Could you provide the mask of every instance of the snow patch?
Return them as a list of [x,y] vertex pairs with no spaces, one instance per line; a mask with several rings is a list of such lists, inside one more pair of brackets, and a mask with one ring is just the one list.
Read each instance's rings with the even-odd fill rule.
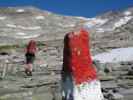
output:
[[16,28],[16,25],[12,24],[8,24],[6,25],[7,27]]
[[96,25],[101,25],[105,24],[108,20],[109,19],[104,19],[96,18],[92,18],[90,19],[89,19],[87,23],[85,25],[89,28],[90,28]]
[[22,35],[22,36],[27,34],[25,33],[20,32],[16,34],[18,35]]
[[41,27],[39,26],[25,27],[20,25],[8,24],[5,26],[12,28],[17,28],[27,30],[34,30],[41,29]]
[[104,32],[106,31],[102,28],[98,28],[96,31],[100,33]]
[[95,55],[94,57],[93,55],[93,59],[96,60],[100,61],[102,63],[111,63],[109,62],[113,63],[111,62],[115,63],[123,61],[132,61],[133,59],[133,47],[129,47],[127,48],[122,48],[114,49],[108,52],[103,53]]
[[21,36],[18,37],[17,35],[16,38],[24,39],[35,38],[41,35],[39,34],[33,34],[31,35],[30,35],[25,36],[27,35],[23,36],[19,37]]
[[17,9],[16,12],[21,13],[25,11],[24,9]]
[[121,26],[125,24],[131,19],[133,18],[132,16],[125,16],[125,17],[120,19],[119,21],[114,24],[114,28],[120,27]]
[[80,17],[76,17],[83,20],[90,20],[91,18]]
[[27,27],[22,26],[18,26],[18,28],[23,29],[30,30],[34,30],[41,29],[41,27],[39,26]]
[[62,23],[58,23],[59,26],[62,26],[66,28],[69,27],[75,27],[75,24],[69,24],[63,25]]
[[126,11],[125,10],[124,15],[128,16],[132,14],[131,13],[130,11]]
[[5,20],[7,18],[4,16],[0,16],[0,20]]
[[41,16],[37,16],[34,18],[38,20],[45,19],[45,17],[40,15]]

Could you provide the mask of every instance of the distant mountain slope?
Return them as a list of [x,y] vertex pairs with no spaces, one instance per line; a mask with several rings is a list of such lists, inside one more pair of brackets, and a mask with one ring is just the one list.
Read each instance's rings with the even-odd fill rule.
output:
[[[1,38],[0,42],[3,43],[12,43],[24,39],[34,38],[45,41],[48,40],[53,40],[63,38],[64,34],[67,32],[82,20],[84,19],[74,18],[76,17],[63,16],[59,15],[46,11],[42,11],[39,9],[32,7],[10,7],[8,8],[0,8],[0,38]],[[3,40],[6,38],[6,41]]]
[[51,12],[45,11],[43,11],[37,8],[31,7],[10,7],[8,8],[0,8],[0,44],[8,44],[26,42],[23,40],[27,40],[31,38],[35,38],[36,40],[43,41],[63,39],[64,35],[76,26],[76,25],[82,23],[80,22],[85,22],[85,23],[84,27],[88,29],[90,32],[92,47],[93,51],[97,53],[97,52],[101,52],[105,51],[109,49],[121,47],[126,47],[133,46],[132,40],[133,40],[133,12],[133,8],[130,8],[124,11],[111,11],[104,14],[96,17],[94,18],[74,17],[70,16],[66,16],[55,14]]
[[125,47],[133,46],[133,42],[132,44],[133,38],[133,8],[130,8],[124,11],[117,11],[113,12],[113,11],[106,13],[100,16],[98,16],[94,18],[88,19],[88,22],[85,24],[88,29],[89,29],[91,33],[93,49],[100,49],[99,53],[100,52],[110,49],[114,48]]

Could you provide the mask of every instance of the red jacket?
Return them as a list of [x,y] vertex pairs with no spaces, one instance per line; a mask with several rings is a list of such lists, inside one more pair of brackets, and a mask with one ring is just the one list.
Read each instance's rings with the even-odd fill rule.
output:
[[63,44],[68,46],[64,46],[64,67],[67,67],[71,73],[74,80],[76,84],[81,84],[81,83],[90,81],[96,79],[97,77],[95,68],[93,66],[90,52],[89,43],[89,37],[88,35],[89,33],[83,29],[81,29],[79,34],[77,35],[74,34],[74,32],[72,32],[66,35],[65,39],[66,38],[67,41],[63,41],[68,43]]
[[37,50],[36,42],[34,40],[30,40],[30,41],[27,46],[26,48],[26,52],[29,53],[35,54],[35,53]]

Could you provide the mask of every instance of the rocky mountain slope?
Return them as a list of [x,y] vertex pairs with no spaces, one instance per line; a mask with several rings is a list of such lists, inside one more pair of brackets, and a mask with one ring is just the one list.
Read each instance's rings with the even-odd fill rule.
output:
[[124,11],[111,11],[95,18],[87,19],[90,20],[86,23],[86,27],[88,27],[92,33],[91,34],[92,40],[92,44],[94,48],[94,49],[99,48],[101,48],[103,50],[115,48],[126,47],[132,46],[133,33],[132,29],[133,19],[133,8],[130,8]]
[[[74,17],[63,16],[52,13],[47,11],[43,11],[39,9],[32,7],[28,7],[20,8],[22,7],[14,8],[10,7],[8,8],[1,8],[0,11],[0,40],[1,44],[4,43],[16,43],[18,40],[18,42],[31,38],[36,38],[37,40],[44,41],[51,40],[62,39],[65,33],[67,32],[82,20]],[[6,42],[5,40],[6,37]]]

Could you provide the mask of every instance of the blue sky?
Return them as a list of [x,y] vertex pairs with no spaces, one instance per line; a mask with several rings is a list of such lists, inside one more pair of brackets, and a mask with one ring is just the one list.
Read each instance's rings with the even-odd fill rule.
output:
[[93,17],[95,16],[111,10],[120,10],[125,9],[132,6],[133,8],[133,0],[0,0],[0,7],[17,6],[26,6],[30,5],[31,6],[35,6],[45,10],[51,11],[57,13],[66,15],[79,16],[89,17]]

